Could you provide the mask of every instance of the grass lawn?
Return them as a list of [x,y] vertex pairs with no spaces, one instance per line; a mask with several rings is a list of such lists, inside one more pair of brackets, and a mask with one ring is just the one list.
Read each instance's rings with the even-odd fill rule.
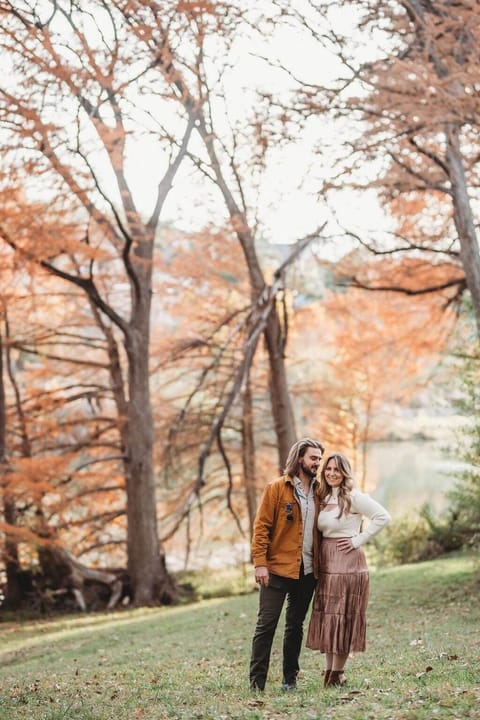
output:
[[323,656],[304,648],[298,692],[284,694],[279,690],[281,661],[281,631],[275,641],[266,693],[252,696],[248,690],[248,664],[258,599],[255,593],[170,608],[133,610],[23,623],[0,623],[0,720],[107,720],[256,719],[415,720],[480,718],[480,632],[479,569],[472,557],[459,556],[372,573],[367,652],[349,660],[347,688],[322,689]]

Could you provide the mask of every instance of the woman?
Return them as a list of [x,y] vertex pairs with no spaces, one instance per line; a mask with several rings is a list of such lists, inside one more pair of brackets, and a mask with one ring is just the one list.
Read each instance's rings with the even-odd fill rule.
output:
[[[342,685],[347,681],[343,672],[349,652],[365,651],[366,623],[366,609],[368,600],[369,582],[368,570],[362,546],[388,524],[390,517],[388,512],[368,495],[354,489],[352,469],[348,460],[342,453],[334,453],[328,457],[322,469],[318,495],[318,515],[316,525],[319,531],[314,534],[315,574],[318,580],[307,638],[307,647],[318,650],[326,654],[324,686]],[[361,528],[363,515],[371,521],[363,532]]]

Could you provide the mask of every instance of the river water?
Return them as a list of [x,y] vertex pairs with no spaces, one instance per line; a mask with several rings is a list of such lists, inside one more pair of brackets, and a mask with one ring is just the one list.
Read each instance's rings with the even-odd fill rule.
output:
[[465,465],[447,454],[445,447],[441,442],[417,441],[403,441],[399,442],[370,443],[367,453],[367,473],[366,490],[396,517],[418,511],[425,503],[429,503],[435,511],[439,512],[447,507],[448,501],[447,492],[452,489]]

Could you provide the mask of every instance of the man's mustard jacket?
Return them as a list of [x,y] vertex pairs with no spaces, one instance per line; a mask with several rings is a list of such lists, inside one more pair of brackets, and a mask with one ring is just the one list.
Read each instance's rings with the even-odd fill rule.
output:
[[[255,518],[252,542],[252,556],[254,567],[266,566],[271,573],[284,577],[295,579],[299,578],[302,560],[303,526],[300,503],[294,492],[294,481],[292,477],[284,475],[268,484],[265,488]],[[315,480],[314,490],[317,484]]]

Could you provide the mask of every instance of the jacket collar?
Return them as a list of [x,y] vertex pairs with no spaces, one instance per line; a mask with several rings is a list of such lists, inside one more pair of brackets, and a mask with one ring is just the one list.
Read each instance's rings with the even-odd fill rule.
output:
[[[290,484],[293,488],[295,485],[294,478],[290,475],[283,475],[282,477],[284,481],[285,484]],[[312,484],[314,488],[318,485],[318,479],[314,479]]]

